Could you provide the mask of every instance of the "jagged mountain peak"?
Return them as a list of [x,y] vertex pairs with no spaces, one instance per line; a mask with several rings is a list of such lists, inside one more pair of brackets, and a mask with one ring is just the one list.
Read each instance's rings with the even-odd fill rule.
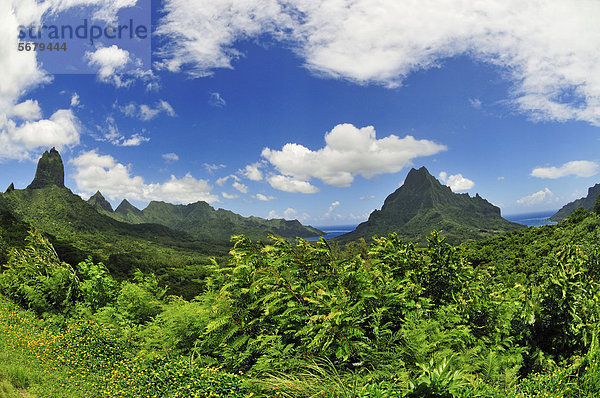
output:
[[142,211],[130,203],[127,199],[123,199],[121,203],[119,205],[115,210],[114,212],[117,213],[121,214],[126,215],[129,213],[140,214],[142,214]]
[[88,199],[88,203],[97,210],[103,210],[112,213],[113,209],[111,205],[104,197],[99,190],[95,194]]
[[38,162],[35,177],[27,189],[38,189],[53,185],[64,188],[64,168],[61,156],[57,150],[53,147],[50,151],[45,151]]
[[478,194],[473,198],[466,194],[456,194],[447,186],[440,183],[424,166],[418,169],[411,169],[402,185],[385,199],[381,210],[376,210],[372,213],[367,221],[359,225],[355,231],[338,238],[342,241],[346,241],[361,238],[369,239],[374,235],[385,235],[392,232],[396,232],[404,239],[423,242],[427,234],[434,229],[443,230],[445,235],[451,242],[456,243],[469,239],[476,239],[482,237],[488,237],[521,227],[501,218],[500,209],[484,199]]

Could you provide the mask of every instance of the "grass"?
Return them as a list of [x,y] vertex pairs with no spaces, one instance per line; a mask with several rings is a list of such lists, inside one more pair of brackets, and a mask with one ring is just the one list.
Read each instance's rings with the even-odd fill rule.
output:
[[67,323],[66,327],[38,319],[30,312],[22,310],[0,296],[0,398],[25,397],[63,398],[98,397],[225,397],[238,398],[251,396],[244,384],[244,377],[213,367],[204,367],[185,357],[170,358],[164,353],[152,353],[142,358],[138,356],[134,346],[116,336],[113,331],[101,325],[88,321]]

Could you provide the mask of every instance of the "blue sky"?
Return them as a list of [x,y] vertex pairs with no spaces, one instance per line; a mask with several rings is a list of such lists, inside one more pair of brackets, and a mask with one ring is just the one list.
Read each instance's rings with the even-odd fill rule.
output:
[[[45,1],[13,0],[0,6],[0,72],[0,186],[23,188],[33,179],[37,157],[54,145],[60,150],[65,163],[67,187],[86,198],[99,189],[115,207],[125,197],[142,209],[152,199],[184,204],[200,200],[248,216],[297,218],[312,225],[358,224],[402,183],[411,167],[424,167],[457,192],[478,193],[510,214],[552,210],[587,194],[587,188],[600,182],[600,53],[599,2],[586,1],[507,1],[466,6],[460,1],[404,3],[382,0],[360,0],[351,2],[295,0],[227,1],[178,0],[152,1],[151,21],[135,0],[120,0],[107,5],[94,0]],[[139,48],[119,40],[100,39],[56,54],[17,51],[17,27],[88,18],[100,26],[119,24],[132,16],[151,27],[152,41],[139,40]]]

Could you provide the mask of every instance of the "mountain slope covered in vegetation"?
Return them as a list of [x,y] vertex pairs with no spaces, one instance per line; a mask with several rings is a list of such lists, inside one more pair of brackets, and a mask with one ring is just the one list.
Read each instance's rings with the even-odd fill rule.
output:
[[600,193],[600,184],[596,184],[588,189],[588,194],[586,197],[580,198],[565,205],[549,218],[549,220],[554,221],[560,221],[570,216],[577,208],[581,207],[588,211],[592,210]]
[[[309,226],[305,226],[296,220],[273,219],[268,220],[257,217],[244,217],[231,211],[220,209],[216,210],[206,202],[200,201],[185,205],[177,205],[159,201],[152,201],[142,211],[136,208],[124,199],[114,212],[102,207],[102,213],[120,221],[136,224],[145,223],[156,223],[176,230],[185,232],[197,238],[211,238],[219,240],[228,241],[232,235],[243,234],[257,240],[264,240],[271,234],[289,239],[293,239],[297,237],[312,237],[325,234],[321,231]],[[90,204],[105,200],[99,192],[90,199]]]
[[402,186],[386,198],[382,208],[371,213],[368,221],[361,223],[354,231],[336,238],[343,243],[362,238],[371,239],[373,235],[385,236],[389,233],[395,232],[404,240],[423,243],[431,230],[437,229],[452,243],[459,243],[467,240],[487,238],[503,234],[524,226],[506,220],[501,217],[500,209],[479,196],[471,197],[467,194],[454,194],[449,187],[443,185],[424,168],[417,169],[412,169],[408,174]]

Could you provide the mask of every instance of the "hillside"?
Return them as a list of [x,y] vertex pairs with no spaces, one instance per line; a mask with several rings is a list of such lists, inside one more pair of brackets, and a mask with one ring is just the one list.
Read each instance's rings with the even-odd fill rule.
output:
[[429,173],[427,168],[423,167],[417,170],[413,168],[408,174],[402,186],[386,198],[382,208],[371,213],[368,221],[361,223],[354,231],[336,238],[343,243],[361,238],[371,239],[373,235],[385,235],[395,231],[401,239],[416,242],[424,242],[427,235],[433,230],[440,230],[450,243],[458,243],[468,240],[487,238],[505,233],[523,227],[522,225],[510,222],[501,217],[500,209],[478,195],[471,197],[467,194],[454,194],[449,187],[443,185]]
[[243,234],[255,240],[266,239],[270,233],[290,240],[299,237],[309,237],[323,235],[322,231],[309,226],[304,226],[297,220],[272,219],[268,220],[257,217],[244,217],[228,210],[220,209],[216,210],[206,202],[201,201],[185,205],[177,205],[159,201],[152,201],[141,211],[124,199],[114,212],[106,208],[107,202],[98,191],[88,202],[104,214],[117,220],[134,224],[147,223],[154,223],[187,233],[199,239],[208,238],[225,241],[229,241],[232,235]]
[[596,184],[588,189],[588,194],[586,197],[580,198],[563,206],[559,211],[549,218],[549,220],[558,222],[570,216],[577,208],[582,207],[586,210],[590,211],[593,208],[597,198],[600,193],[600,184]]

